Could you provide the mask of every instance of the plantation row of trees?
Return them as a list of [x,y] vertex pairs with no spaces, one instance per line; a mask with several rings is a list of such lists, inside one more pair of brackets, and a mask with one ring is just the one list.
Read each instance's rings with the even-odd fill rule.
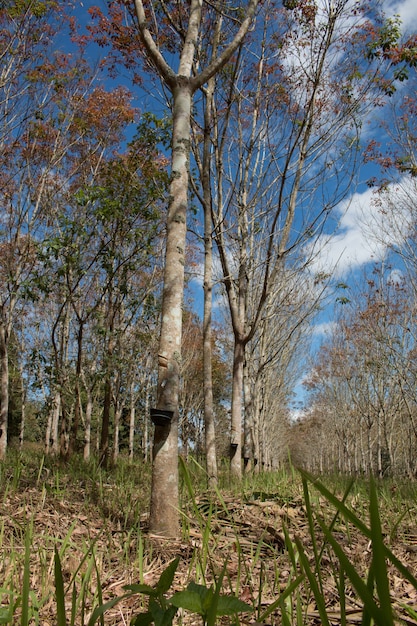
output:
[[[0,5],[2,64],[0,154],[1,165],[0,458],[6,454],[12,402],[20,395],[20,438],[28,432],[25,407],[36,401],[46,450],[67,457],[83,446],[85,458],[97,450],[102,462],[118,455],[121,438],[130,451],[149,456],[149,410],[152,406],[171,414],[171,424],[154,428],[151,529],[174,536],[178,528],[178,439],[185,451],[204,452],[211,485],[216,483],[218,454],[229,456],[232,474],[240,476],[243,468],[273,466],[285,449],[291,391],[298,374],[304,330],[316,311],[331,274],[314,271],[320,234],[332,227],[331,212],[351,190],[362,154],[361,129],[364,121],[393,94],[416,64],[415,37],[403,42],[397,19],[386,20],[376,5],[360,7],[349,0],[316,4],[312,0],[249,2],[151,2],[115,0],[103,8],[51,1],[21,0]],[[202,325],[184,300],[184,289],[194,269],[203,266],[204,314]],[[222,302],[226,311],[224,327],[213,327],[213,297]],[[369,147],[367,158],[378,158]]]
[[333,325],[322,345],[306,384],[309,394],[308,408],[303,420],[295,429],[295,439],[308,441],[309,445],[302,444],[298,450],[294,446],[294,456],[314,470],[361,474],[417,476],[417,248],[417,172],[416,73],[410,79],[408,92],[391,111],[391,118],[383,123],[391,138],[387,152],[373,140],[370,150],[382,169],[380,184],[375,188],[374,203],[378,210],[379,228],[375,230],[375,222],[364,216],[364,226],[377,243],[390,242],[384,259],[375,265],[371,273],[365,274],[360,283],[342,284]]
[[[110,90],[98,63],[90,64],[70,14],[54,3],[26,2],[0,9],[4,67],[2,93],[1,190],[2,205],[0,277],[1,285],[1,457],[12,439],[44,442],[46,452],[64,457],[82,451],[86,460],[94,453],[105,463],[110,453],[114,461],[122,447],[149,459],[151,426],[148,409],[154,405],[157,376],[158,337],[161,320],[161,298],[166,230],[164,207],[168,197],[168,169],[169,121],[133,107],[131,94],[121,85]],[[191,449],[200,455],[204,452],[203,331],[200,322],[189,306],[182,310],[183,321],[180,402],[180,439],[184,454]],[[212,331],[210,355],[213,404],[216,418],[216,446],[220,456],[228,456],[230,435],[230,367],[226,361],[232,349],[225,330]],[[290,387],[282,374],[279,389],[282,407],[286,405]],[[191,242],[187,260],[189,271],[195,266],[196,243]],[[261,465],[274,448],[260,450],[259,436],[255,441]],[[69,54],[59,48],[58,37],[72,42]],[[281,351],[285,332],[270,345],[274,352]],[[288,347],[280,362],[289,364],[291,351]],[[296,298],[286,306],[299,307]],[[246,376],[256,376],[248,367]],[[273,389],[265,397],[272,401]]]
[[416,476],[417,426],[416,294],[410,291],[408,282],[395,274],[389,279],[381,268],[377,268],[367,282],[366,290],[359,290],[341,309],[337,322],[320,349],[316,363],[306,384],[310,391],[310,405],[306,417],[296,429],[310,445],[302,444],[303,462],[308,464],[310,468],[321,472],[334,471],[351,474],[398,475]]

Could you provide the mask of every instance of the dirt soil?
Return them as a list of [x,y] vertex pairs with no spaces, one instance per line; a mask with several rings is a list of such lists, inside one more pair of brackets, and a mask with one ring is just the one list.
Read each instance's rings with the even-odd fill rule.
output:
[[[284,527],[292,541],[299,538],[312,565],[314,561],[306,511],[301,496],[285,500],[277,494],[254,494],[250,500],[243,502],[236,498],[228,497],[211,505],[207,499],[202,498],[186,512],[184,527],[186,538],[180,541],[164,540],[148,535],[146,514],[135,527],[125,529],[116,515],[104,522],[103,511],[90,502],[85,502],[83,488],[71,490],[71,501],[63,494],[49,492],[38,487],[29,486],[5,496],[0,507],[0,528],[2,553],[0,561],[0,578],[19,589],[23,583],[23,567],[15,565],[20,553],[23,564],[25,532],[33,524],[30,566],[30,584],[39,602],[39,623],[45,626],[56,624],[56,603],[54,595],[54,546],[61,550],[61,556],[68,615],[71,607],[72,577],[79,567],[76,585],[78,594],[81,588],[81,573],[86,571],[88,560],[83,558],[93,544],[100,582],[92,575],[85,601],[87,623],[99,584],[105,601],[124,594],[124,585],[142,582],[154,585],[169,562],[177,556],[181,557],[172,591],[184,589],[190,580],[210,584],[228,561],[223,589],[225,593],[237,591],[241,599],[258,607],[258,612],[239,616],[242,624],[281,624],[280,611],[273,612],[264,622],[257,622],[255,618],[263,613],[296,576],[285,544]],[[386,529],[385,541],[395,555],[413,575],[417,575],[417,521],[406,514],[396,528]],[[368,540],[343,521],[335,525],[333,534],[357,569],[365,578],[370,564],[371,550]],[[417,590],[390,564],[389,569],[392,602],[400,623],[417,624],[406,612],[405,605],[417,610]],[[332,624],[340,624],[341,620],[335,561],[330,552],[324,550],[321,562],[321,574],[325,591],[328,614]],[[147,601],[143,596],[135,596],[122,601],[106,613],[105,624],[128,624],[133,616],[146,609]],[[305,624],[320,624],[319,613],[307,583],[302,583],[301,593]],[[347,589],[345,617],[347,624],[360,624],[361,608],[352,591]],[[176,624],[199,624],[199,618],[179,613]],[[320,513],[331,520],[334,513],[326,501],[319,501]],[[208,523],[211,529],[209,541],[202,536]],[[1,603],[4,607],[10,601],[4,594]],[[15,623],[20,623],[18,608]],[[225,618],[222,623],[231,623]]]

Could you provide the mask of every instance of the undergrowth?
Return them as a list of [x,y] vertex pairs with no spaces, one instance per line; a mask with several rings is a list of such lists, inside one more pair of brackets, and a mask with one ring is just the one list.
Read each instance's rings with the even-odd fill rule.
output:
[[[145,532],[150,479],[149,467],[121,458],[116,468],[105,469],[76,459],[67,464],[32,452],[28,454],[12,453],[0,467],[0,624],[47,624],[67,625],[122,624],[168,626],[172,624],[282,624],[286,626],[349,624],[388,626],[398,623],[417,623],[417,584],[414,565],[396,554],[397,539],[415,528],[416,489],[413,484],[325,477],[319,479],[292,468],[273,473],[248,475],[235,484],[222,475],[217,489],[207,493],[205,472],[199,464],[180,461],[182,528],[181,542],[173,543],[154,542]],[[407,594],[398,594],[399,580]],[[255,534],[246,535],[251,523]]]

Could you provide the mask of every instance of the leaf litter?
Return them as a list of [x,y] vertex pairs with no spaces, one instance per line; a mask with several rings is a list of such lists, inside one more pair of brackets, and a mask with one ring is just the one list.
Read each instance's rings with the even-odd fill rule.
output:
[[[93,552],[99,577],[93,571],[85,598],[85,624],[96,605],[99,590],[104,602],[124,593],[124,586],[137,583],[154,586],[167,566],[176,556],[182,557],[170,592],[183,590],[190,581],[207,585],[214,584],[226,561],[226,573],[222,592],[235,594],[242,600],[258,608],[256,613],[240,616],[240,624],[281,624],[280,609],[275,610],[264,622],[257,622],[257,617],[272,604],[300,572],[291,560],[286,542],[300,540],[311,564],[314,568],[314,551],[304,502],[300,494],[284,499],[275,493],[269,500],[255,493],[249,498],[223,495],[221,499],[202,497],[184,505],[183,537],[180,541],[166,540],[150,535],[147,528],[147,514],[142,512],[134,523],[125,517],[105,516],[102,506],[87,498],[85,489],[68,484],[62,491],[47,490],[44,485],[31,485],[6,493],[0,506],[0,578],[3,582],[2,589],[13,589],[16,595],[22,586],[26,531],[32,523],[30,566],[30,587],[38,602],[39,623],[45,626],[56,624],[53,555],[55,546],[60,549],[64,583],[67,589],[66,607],[69,614],[71,607],[71,585],[75,578],[76,589],[80,589],[88,560],[83,561],[88,550]],[[337,565],[331,551],[324,548],[320,563],[320,572],[328,617],[331,624],[340,624],[343,618],[345,624],[360,624],[362,619],[361,606],[353,590],[346,586],[344,607],[340,604]],[[386,530],[385,540],[394,554],[413,575],[417,575],[417,524],[415,510],[405,517],[392,535]],[[356,528],[339,519],[332,532],[364,580],[369,572],[371,556],[369,541]],[[388,571],[392,604],[398,620],[409,625],[417,625],[417,620],[410,616],[417,610],[417,591],[389,562]],[[134,596],[123,600],[105,614],[105,625],[128,625],[133,616],[146,609],[146,599],[142,596]],[[297,591],[302,600],[303,624],[321,624],[314,596],[304,580]],[[328,501],[320,499],[317,504],[321,517],[331,519],[335,513]],[[196,624],[195,616],[179,613],[176,624]],[[0,601],[3,608],[11,599],[4,591]],[[318,526],[316,538],[324,542]],[[14,624],[19,622],[19,611],[17,607]],[[222,617],[218,623],[231,623]]]

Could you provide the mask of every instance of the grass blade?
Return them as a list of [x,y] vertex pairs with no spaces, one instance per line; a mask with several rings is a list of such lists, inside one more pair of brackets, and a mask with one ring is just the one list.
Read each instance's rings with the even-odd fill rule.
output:
[[31,540],[33,529],[33,521],[32,519],[25,533],[25,547],[24,570],[23,574],[22,597],[22,605],[21,626],[28,626],[29,622],[30,587],[30,556]]
[[305,574],[301,574],[281,593],[277,600],[270,604],[266,610],[258,617],[258,622],[261,623],[265,621],[276,609],[282,605],[285,601],[299,586],[305,578]]
[[373,567],[377,591],[381,609],[384,613],[386,620],[386,624],[392,626],[394,625],[389,585],[385,556],[385,546],[383,540],[381,522],[379,514],[378,498],[374,481],[370,481],[370,516],[372,536],[372,541]]
[[313,592],[319,614],[321,618],[321,622],[323,626],[330,626],[330,622],[327,615],[326,608],[326,603],[321,588],[317,582],[316,575],[311,568],[301,542],[297,537],[295,540],[298,549],[301,565],[308,579],[312,592]]
[[125,594],[114,598],[103,604],[101,604],[97,607],[96,607],[91,616],[88,622],[88,626],[93,626],[100,617],[100,623],[104,624],[103,616],[106,611],[112,608],[119,602],[126,598],[131,596],[131,594]]
[[333,494],[319,481],[303,470],[300,470],[300,474],[313,484],[316,489],[332,504],[333,504],[338,511],[360,531],[363,535],[369,539],[372,539],[372,534],[370,529],[341,501]]
[[307,517],[314,556],[316,568],[316,572],[319,578],[319,583],[322,588],[322,582],[320,572],[320,563],[316,539],[314,523],[313,518],[313,514],[308,487],[307,480],[303,477],[302,482],[305,503],[306,507]]
[[54,559],[55,589],[56,599],[57,621],[57,626],[66,626],[65,601],[65,596],[61,562],[57,548],[55,546]]
[[362,601],[366,610],[378,626],[391,626],[391,621],[387,619],[380,607],[375,602],[372,592],[360,576],[353,565],[348,558],[339,544],[329,531],[323,521],[319,520],[318,521],[326,537],[348,577]]

